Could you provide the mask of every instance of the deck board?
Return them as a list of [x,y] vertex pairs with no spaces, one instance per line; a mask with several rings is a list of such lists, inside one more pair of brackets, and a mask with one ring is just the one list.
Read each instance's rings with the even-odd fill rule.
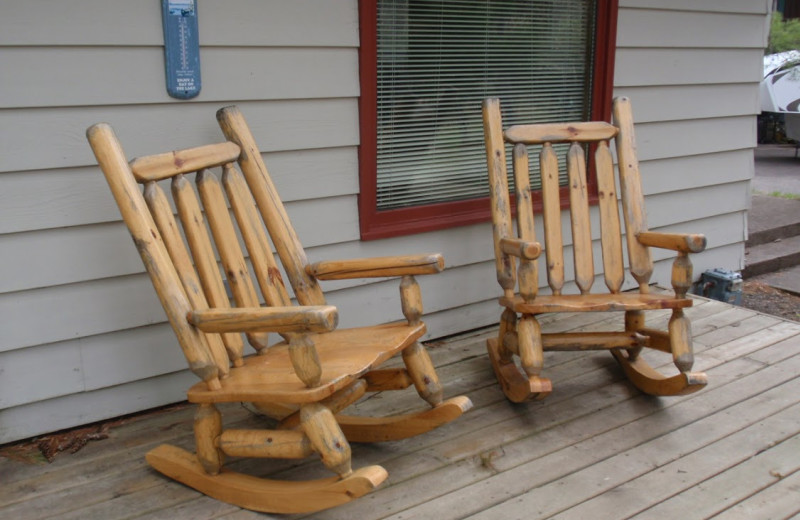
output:
[[[431,353],[449,396],[466,393],[476,406],[461,419],[429,434],[397,442],[352,446],[355,467],[381,463],[390,473],[386,485],[356,502],[312,515],[263,515],[213,500],[159,475],[144,464],[144,452],[165,441],[192,449],[192,408],[188,406],[125,420],[110,430],[108,439],[90,443],[75,455],[62,454],[50,465],[34,465],[0,457],[0,518],[209,519],[243,520],[273,518],[358,519],[459,518],[656,518],[759,517],[766,510],[781,518],[800,512],[797,498],[800,462],[800,324],[715,301],[700,299],[686,313],[691,317],[696,356],[695,369],[708,372],[709,387],[688,397],[654,398],[640,394],[626,380],[608,353],[546,353],[544,373],[554,381],[554,392],[544,401],[511,405],[497,386],[485,353],[485,341],[497,331],[490,327],[431,344]],[[303,478],[328,476],[317,460],[300,461],[233,460],[233,468],[272,478]],[[622,322],[615,313],[574,313],[541,317],[545,331],[610,330]],[[391,395],[380,394],[355,406],[354,413],[395,413],[421,406],[411,390]],[[252,428],[266,423],[238,405],[224,407],[226,422]],[[656,351],[646,355],[653,364],[669,369],[670,357]],[[670,316],[668,312],[649,313],[648,325],[663,327]]]

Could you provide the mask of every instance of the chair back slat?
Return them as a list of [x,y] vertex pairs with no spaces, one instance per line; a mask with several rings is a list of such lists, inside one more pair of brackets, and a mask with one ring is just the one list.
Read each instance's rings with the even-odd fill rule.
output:
[[[171,189],[183,230],[185,235],[208,303],[215,308],[229,308],[230,304],[220,272],[213,246],[197,196],[190,182],[182,175],[176,175],[172,180]],[[243,343],[240,334],[224,334],[222,338],[230,359],[236,365],[240,364],[243,354]]]
[[223,184],[245,244],[249,253],[253,269],[265,300],[269,306],[290,306],[291,302],[286,289],[279,269],[274,258],[269,241],[264,231],[264,227],[254,201],[240,172],[231,163],[223,166]]
[[554,295],[560,295],[564,285],[564,279],[563,238],[562,234],[559,183],[559,169],[557,156],[550,143],[544,143],[540,155],[540,167],[542,188],[544,232],[545,236],[545,249],[547,264],[547,276],[549,285]]
[[572,123],[537,124],[511,126],[504,132],[505,140],[511,143],[520,143],[528,145],[543,144],[547,142],[553,144],[565,142],[593,142],[613,138],[617,133],[617,127],[605,122],[578,122]]
[[258,147],[243,116],[237,107],[232,106],[221,109],[217,112],[217,120],[226,138],[235,143],[241,148],[239,164],[274,244],[298,301],[303,305],[325,305],[324,295],[316,279],[306,272],[307,260],[305,253],[286,212],[285,208],[264,164]]
[[[529,158],[527,148],[524,144],[516,144],[513,149],[513,168],[515,179],[517,210],[517,228],[519,237],[523,240],[529,242],[536,242],[535,226],[531,193],[529,169]],[[518,271],[519,289],[520,295],[527,301],[532,301],[538,293],[538,277],[537,260],[520,259],[520,263]]]
[[582,294],[589,294],[594,280],[594,273],[591,228],[588,191],[586,175],[585,153],[581,145],[574,141],[570,146],[567,156],[567,164],[573,249],[575,280]]
[[[562,295],[565,281],[564,234],[571,233],[575,282],[582,295],[590,293],[595,278],[594,247],[592,236],[592,204],[597,204],[599,216],[599,241],[605,285],[612,294],[620,293],[625,282],[626,261],[622,243],[627,241],[627,262],[632,276],[638,283],[641,294],[649,292],[649,282],[654,270],[650,249],[637,239],[647,228],[630,99],[619,96],[613,103],[613,124],[600,121],[582,122],[522,124],[510,126],[503,130],[499,99],[484,100],[484,127],[489,175],[497,273],[506,298],[518,291],[524,301],[534,300],[537,292],[536,264],[522,259],[518,272],[514,271],[516,248],[521,244],[535,242],[529,173],[528,146],[540,146],[539,163],[544,237],[542,242],[548,284],[554,296]],[[514,242],[505,158],[507,144],[512,144],[518,211],[516,228],[520,241]],[[587,150],[594,150],[593,170],[596,178],[597,196],[588,192],[595,180],[588,177]],[[562,197],[569,195],[570,231],[566,231]],[[616,165],[610,149],[612,138],[615,143],[617,155]],[[562,146],[570,148],[564,158],[560,151]],[[565,175],[568,182],[563,185]]]
[[[261,305],[255,288],[227,206],[219,179],[208,170],[202,170],[197,173],[196,184],[208,219],[209,227],[214,238],[226,278],[236,303],[238,307],[257,307]],[[268,333],[247,333],[248,342],[258,351],[268,346]]]
[[510,198],[509,194],[505,148],[503,136],[499,99],[488,99],[483,102],[483,119],[489,180],[491,186],[490,197],[497,279],[504,292],[506,297],[513,297],[516,282],[515,261],[511,256],[503,252],[500,246],[500,241],[504,238],[512,238],[513,232]]
[[613,108],[614,123],[619,129],[619,134],[616,139],[622,205],[626,231],[626,236],[631,275],[639,282],[640,292],[647,292],[649,280],[653,270],[653,263],[649,248],[641,244],[636,238],[639,233],[647,231],[646,219],[635,140],[633,119],[630,101],[627,97],[616,98]]
[[601,141],[598,145],[595,155],[595,164],[598,187],[598,202],[600,217],[602,253],[605,283],[611,293],[619,293],[624,280],[624,271],[619,207],[613,167],[613,160],[607,142]]
[[237,144],[226,142],[208,145],[133,159],[130,164],[134,176],[138,182],[143,183],[170,178],[177,174],[194,172],[204,168],[210,168],[236,160],[241,152]]
[[[145,184],[144,197],[164,241],[167,251],[174,265],[193,308],[199,310],[208,309],[208,304],[203,289],[192,263],[166,195],[155,181],[150,181]],[[220,377],[226,377],[230,369],[230,362],[221,338],[218,334],[206,334],[207,339],[211,352],[220,371]]]
[[219,370],[204,334],[189,323],[186,318],[192,307],[158,230],[117,138],[109,125],[101,123],[87,129],[87,137],[133,239],[160,300],[175,333],[190,368],[212,390],[220,388]]

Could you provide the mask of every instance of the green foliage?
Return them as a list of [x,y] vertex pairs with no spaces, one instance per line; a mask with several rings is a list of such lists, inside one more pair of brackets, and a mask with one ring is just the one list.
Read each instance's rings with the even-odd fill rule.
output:
[[790,50],[800,50],[800,19],[783,20],[782,14],[775,11],[772,15],[768,46],[765,53],[767,55]]
[[800,194],[787,193],[779,191],[773,191],[767,194],[768,195],[773,197],[786,198],[784,199],[796,200],[800,199]]

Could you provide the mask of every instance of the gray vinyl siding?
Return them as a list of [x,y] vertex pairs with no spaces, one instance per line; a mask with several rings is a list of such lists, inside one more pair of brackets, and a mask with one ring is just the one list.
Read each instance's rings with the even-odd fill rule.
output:
[[[0,349],[0,443],[182,400],[191,376],[84,137],[86,127],[101,120],[113,124],[129,157],[221,140],[213,113],[223,105],[237,103],[249,121],[310,260],[441,251],[449,267],[443,274],[420,278],[430,339],[497,322],[499,314],[489,223],[370,242],[359,241],[358,192],[358,5],[356,0],[259,0],[199,1],[203,93],[196,99],[182,102],[167,97],[164,86],[161,23],[158,3],[99,0],[3,2],[0,20]],[[760,59],[767,23],[767,1],[624,1],[620,5],[614,93],[632,97],[650,227],[708,234],[709,250],[694,257],[696,274],[710,267],[742,268],[755,132]],[[350,280],[325,283],[328,301],[341,307],[341,327],[401,318],[396,280]],[[656,252],[656,281],[669,285],[670,261],[667,253]]]

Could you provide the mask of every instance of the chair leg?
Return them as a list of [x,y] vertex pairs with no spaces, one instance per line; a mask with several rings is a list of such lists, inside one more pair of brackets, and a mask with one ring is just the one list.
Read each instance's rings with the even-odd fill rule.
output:
[[692,368],[694,360],[693,354],[691,332],[689,319],[685,316],[682,309],[674,309],[668,327],[673,360],[676,366],[681,372],[688,372]]
[[[543,366],[543,349],[540,325],[533,315],[527,315],[517,321],[515,314],[513,321],[509,311],[504,311],[500,326],[500,335],[498,339],[488,339],[487,344],[487,349],[495,374],[506,397],[513,402],[522,402],[533,399],[541,399],[547,396],[552,390],[552,385],[550,380],[539,375]],[[524,372],[520,370],[514,362],[510,352],[516,352],[519,356]],[[514,323],[517,329],[512,332]]]
[[674,309],[668,327],[668,331],[649,329],[644,326],[644,318],[636,315],[638,311],[626,312],[626,330],[635,330],[648,337],[647,347],[672,354],[674,363],[680,373],[671,377],[665,376],[654,369],[641,357],[635,349],[613,349],[612,353],[623,369],[629,380],[638,388],[647,394],[664,396],[673,395],[685,395],[703,388],[707,383],[706,374],[690,372],[693,364],[692,342],[689,319],[685,316],[682,309]]
[[499,358],[503,363],[509,363],[513,361],[513,352],[507,346],[508,336],[513,337],[516,342],[517,328],[517,314],[513,311],[509,309],[505,309],[502,314],[499,326],[497,345],[497,350]]
[[[213,404],[201,404],[195,417],[196,455],[175,446],[161,445],[147,453],[146,459],[153,468],[165,475],[211,497],[251,510],[272,513],[304,513],[313,512],[347,503],[373,490],[389,476],[381,466],[369,466],[355,471],[351,470],[351,449],[332,413],[325,406],[315,403],[302,406],[301,417],[303,432],[281,431],[239,430],[222,433],[221,416]],[[233,456],[302,459],[314,451],[321,455],[323,463],[338,475],[332,477],[307,481],[283,481],[256,477],[222,468],[222,452],[218,446],[222,446]]]
[[222,425],[221,414],[213,404],[207,403],[203,403],[198,406],[195,416],[194,423],[194,429],[197,458],[206,473],[210,475],[218,475],[224,461],[224,455],[217,445],[217,440],[222,433]]
[[521,366],[528,376],[533,377],[538,377],[543,367],[543,352],[541,327],[538,321],[533,315],[525,315],[519,320],[518,327],[518,346]]
[[346,477],[352,473],[351,462],[351,448],[346,438],[342,432],[332,412],[326,407],[318,403],[304,404],[300,412],[301,424],[315,451],[319,453],[325,466],[342,477]]
[[[629,332],[638,332],[645,328],[645,315],[644,311],[625,311],[625,330]],[[628,359],[631,361],[635,361],[639,356],[643,348],[642,346],[628,348]]]
[[431,405],[435,407],[441,403],[443,399],[443,390],[428,353],[422,345],[415,341],[414,343],[402,351],[402,358],[405,364],[409,374],[419,395]]

